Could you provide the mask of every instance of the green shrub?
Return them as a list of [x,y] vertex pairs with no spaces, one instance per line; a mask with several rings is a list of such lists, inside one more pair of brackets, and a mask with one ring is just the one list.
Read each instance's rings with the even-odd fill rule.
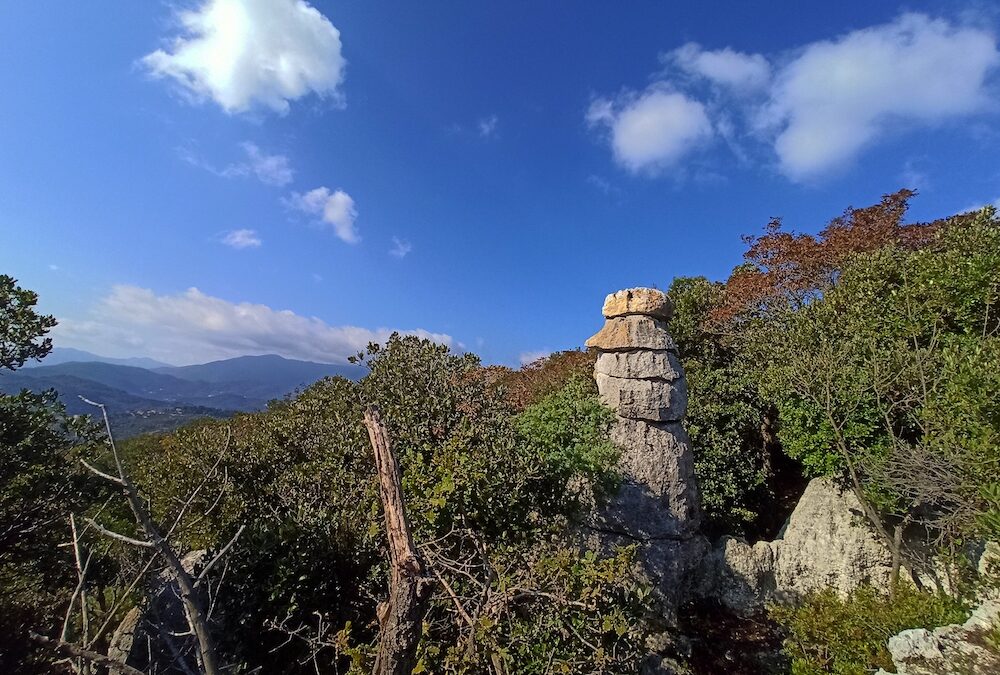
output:
[[887,640],[900,631],[912,628],[929,628],[963,621],[967,615],[966,608],[958,601],[946,595],[923,592],[908,585],[900,585],[894,599],[870,587],[861,587],[842,600],[832,588],[809,594],[797,606],[775,606],[770,608],[770,615],[789,632],[789,637],[785,641],[784,651],[792,660],[792,675],[813,675],[827,673],[842,675],[863,675],[876,668],[893,669],[893,664],[886,647]]
[[768,405],[757,393],[759,375],[755,364],[743,354],[743,345],[737,335],[711,326],[710,315],[723,301],[724,285],[701,277],[677,277],[668,290],[676,310],[667,327],[678,347],[679,358],[685,370],[689,392],[689,401],[685,427],[691,437],[702,508],[706,517],[706,527],[711,532],[750,532],[771,510],[772,496],[768,481],[774,474],[771,459],[773,448],[764,432],[767,427]]
[[[379,406],[400,464],[407,511],[414,536],[438,582],[426,620],[420,655],[426,673],[484,672],[501,663],[507,672],[579,672],[626,672],[636,670],[646,629],[642,608],[647,591],[633,576],[629,551],[605,555],[582,549],[570,525],[595,493],[614,488],[617,451],[607,435],[614,414],[600,403],[592,378],[572,376],[519,411],[511,404],[491,369],[482,367],[475,355],[457,354],[428,340],[395,335],[383,346],[371,345],[362,359],[371,371],[359,384],[338,378],[325,379],[262,412],[191,425],[166,436],[137,438],[125,445],[128,462],[157,519],[171,523],[178,504],[227,449],[208,486],[199,494],[196,511],[206,515],[181,524],[173,539],[183,548],[216,547],[243,522],[248,528],[227,556],[228,574],[218,596],[216,619],[223,660],[247,670],[298,672],[343,672],[348,660],[367,672],[377,633],[376,607],[388,585],[382,518],[372,454],[361,416],[366,404]],[[278,626],[299,632],[293,641]],[[474,625],[455,606],[460,601]]]

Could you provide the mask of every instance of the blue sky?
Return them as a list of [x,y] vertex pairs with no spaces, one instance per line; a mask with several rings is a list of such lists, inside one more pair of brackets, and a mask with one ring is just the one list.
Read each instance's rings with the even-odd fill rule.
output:
[[1000,15],[989,3],[789,2],[441,2],[401,3],[313,0],[197,0],[167,3],[101,0],[83,3],[2,3],[0,22],[0,269],[41,293],[42,306],[61,320],[56,343],[114,356],[148,356],[179,364],[256,352],[335,362],[392,330],[417,331],[507,365],[538,352],[577,347],[601,325],[600,308],[605,293],[638,284],[666,287],[675,275],[703,274],[721,280],[742,258],[741,234],[758,232],[773,215],[799,230],[814,231],[849,205],[864,206],[901,187],[917,188],[913,219],[937,218],[1000,199],[1000,54],[997,43]]

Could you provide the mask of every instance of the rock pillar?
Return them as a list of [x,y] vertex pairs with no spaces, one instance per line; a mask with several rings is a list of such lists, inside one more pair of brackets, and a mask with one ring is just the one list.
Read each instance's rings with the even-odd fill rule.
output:
[[607,511],[605,527],[639,539],[686,538],[694,534],[700,522],[693,458],[690,441],[681,424],[687,407],[687,387],[683,369],[676,355],[676,346],[666,330],[666,322],[672,315],[673,305],[663,291],[637,287],[608,295],[602,308],[607,323],[585,344],[598,351],[594,374],[602,400],[618,414],[611,436],[621,449],[622,489]]
[[708,546],[706,540],[696,535],[700,519],[691,443],[681,424],[687,407],[687,389],[683,369],[678,359],[676,347],[665,326],[673,311],[672,303],[661,290],[635,287],[608,295],[602,308],[606,321],[602,329],[585,343],[598,352],[594,375],[603,402],[617,412],[611,436],[622,451],[619,468],[623,477],[621,489],[595,516],[593,526],[606,545],[639,544],[638,564],[660,600],[664,617],[670,618],[689,587],[689,578]]

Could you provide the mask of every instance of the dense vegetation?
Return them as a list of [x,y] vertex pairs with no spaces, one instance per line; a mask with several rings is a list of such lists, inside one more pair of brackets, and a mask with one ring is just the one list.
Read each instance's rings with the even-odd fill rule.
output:
[[[119,445],[120,457],[151,513],[178,552],[208,551],[191,559],[195,573],[222,551],[221,563],[205,572],[213,632],[228,672],[363,672],[370,667],[388,574],[377,484],[362,414],[367,405],[380,408],[402,468],[402,485],[415,539],[437,583],[420,641],[418,673],[635,672],[649,635],[660,631],[647,589],[633,574],[632,549],[600,550],[589,547],[578,526],[592,504],[615,490],[617,450],[606,435],[613,417],[598,401],[586,352],[558,353],[517,371],[481,365],[477,358],[415,337],[395,336],[357,356],[368,372],[359,382],[329,377],[259,413],[193,423],[172,434],[139,436]],[[688,420],[708,532],[771,538],[806,476],[834,476],[861,499],[868,522],[895,555],[900,570],[918,571],[930,553],[951,552],[958,561],[966,542],[1000,535],[1000,397],[1000,224],[993,209],[927,224],[904,223],[910,193],[904,190],[867,209],[849,209],[816,235],[793,234],[775,220],[761,237],[749,238],[746,260],[725,283],[698,278],[675,278],[669,292],[677,308],[670,324],[691,387]],[[51,394],[0,395],[0,669],[47,672],[52,651],[27,639],[30,630],[106,653],[114,628],[132,608],[147,615],[162,608],[155,580],[162,569],[144,550],[102,535],[85,517],[131,539],[142,535],[109,482],[79,468],[82,457],[99,472],[114,473],[117,457],[86,419],[67,416]],[[785,628],[796,673],[859,672],[886,664],[884,639],[901,628],[942,623],[961,616],[959,602],[900,584],[887,596],[864,588],[845,600],[825,591],[772,613]],[[9,371],[46,354],[52,319],[34,312],[36,297],[0,276],[0,367]],[[161,663],[169,654],[148,652]]]

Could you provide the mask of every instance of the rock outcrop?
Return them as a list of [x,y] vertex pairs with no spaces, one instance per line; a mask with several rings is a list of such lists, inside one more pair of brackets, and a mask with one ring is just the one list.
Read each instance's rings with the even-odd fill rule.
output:
[[595,517],[593,525],[607,545],[638,543],[641,571],[654,589],[668,619],[676,607],[691,574],[708,547],[706,540],[696,536],[700,518],[691,443],[681,424],[687,408],[687,389],[684,373],[665,323],[672,314],[673,306],[663,291],[638,287],[609,295],[604,304],[605,326],[585,343],[598,352],[594,375],[603,402],[616,411],[617,417],[611,436],[621,450],[620,467],[623,480],[621,489]]
[[733,537],[723,537],[703,562],[702,593],[717,598],[729,608],[738,611],[751,611],[772,600],[792,600],[814,590],[830,587],[845,595],[863,583],[887,590],[891,575],[892,555],[866,522],[859,502],[851,491],[840,489],[830,478],[818,478],[810,482],[778,539],[751,545]]
[[[189,647],[192,640],[176,577],[168,568],[154,578],[150,592],[148,604],[136,607],[129,611],[114,632],[108,646],[107,655],[115,660],[137,668],[153,671],[167,670],[176,665],[174,652],[166,643],[167,638],[174,642],[173,649]],[[188,553],[180,561],[183,568],[190,574],[207,561],[207,550],[196,550]],[[159,635],[147,629],[154,626],[161,628]]]
[[[1000,599],[995,596],[985,599],[973,612],[969,619],[962,624],[954,624],[929,630],[921,628],[905,630],[889,639],[887,645],[898,675],[965,675],[971,673],[1000,673],[1000,651],[990,638],[990,632],[1000,625]],[[875,675],[889,675],[885,670],[879,670]]]

